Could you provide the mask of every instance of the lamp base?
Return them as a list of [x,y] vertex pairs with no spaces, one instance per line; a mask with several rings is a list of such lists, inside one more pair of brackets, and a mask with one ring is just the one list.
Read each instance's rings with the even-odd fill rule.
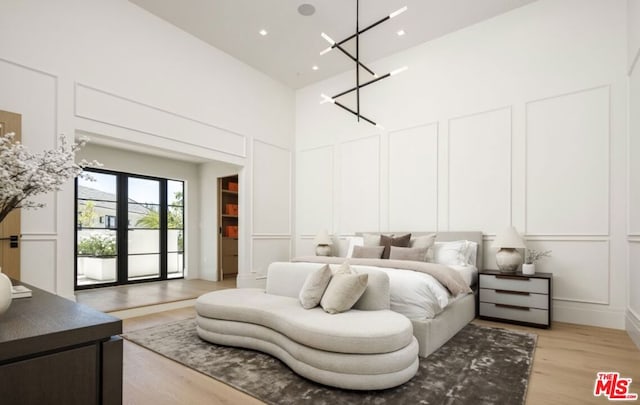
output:
[[330,256],[331,254],[331,247],[328,245],[317,245],[316,250],[316,256]]
[[523,262],[523,259],[521,255],[516,249],[512,248],[500,248],[496,254],[496,263],[498,268],[501,272],[508,273],[514,273]]

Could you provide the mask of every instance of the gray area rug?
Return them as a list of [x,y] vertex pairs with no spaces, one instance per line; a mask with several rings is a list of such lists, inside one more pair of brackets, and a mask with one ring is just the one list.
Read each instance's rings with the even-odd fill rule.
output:
[[172,323],[128,333],[122,336],[129,340],[244,392],[269,404],[299,404],[305,402],[316,405],[365,404],[524,404],[537,335],[469,324],[441,348],[426,359],[420,359],[419,371],[412,380],[396,388],[379,391],[350,391],[320,385],[297,375],[278,359],[256,351],[215,345],[201,340],[196,333],[195,318]]

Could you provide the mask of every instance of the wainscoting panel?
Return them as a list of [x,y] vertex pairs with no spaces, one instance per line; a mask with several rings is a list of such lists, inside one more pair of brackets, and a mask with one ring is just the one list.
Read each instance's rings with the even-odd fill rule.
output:
[[175,141],[237,156],[246,157],[245,143],[246,141],[244,136],[189,117],[184,116],[133,100],[82,84],[77,83],[75,89],[75,116],[123,128],[142,132]]
[[333,220],[333,147],[329,146],[308,150],[299,151],[297,155],[296,188],[297,199],[296,211],[304,214],[297,217],[297,233],[303,235],[316,235],[320,230],[325,229],[330,230]]
[[389,133],[389,229],[419,230],[424,229],[437,229],[438,205],[438,128],[437,123]]
[[629,257],[629,278],[628,282],[629,290],[628,288],[629,298],[629,308],[637,314],[640,314],[640,296],[637,292],[640,285],[640,239],[637,239],[628,241]]
[[[40,152],[46,149],[51,149],[57,146],[58,133],[57,122],[58,100],[58,79],[54,75],[1,59],[0,60],[0,109],[20,114],[22,115],[22,143],[32,152]],[[21,218],[21,229],[23,233],[57,233],[56,206],[56,193],[48,193],[37,197],[33,201],[45,204],[45,208],[23,212]],[[67,134],[67,141],[73,141],[73,134]]]
[[637,65],[629,79],[630,86],[629,97],[630,108],[629,121],[629,150],[628,154],[629,176],[629,219],[628,230],[629,234],[640,236],[640,114],[637,113],[640,111],[640,67]]
[[287,237],[280,238],[252,238],[252,245],[253,258],[252,263],[252,271],[261,274],[265,274],[270,263],[277,261],[289,261],[291,256],[291,240]]
[[[21,281],[26,283],[35,285],[50,292],[56,293],[56,271],[54,271],[56,263],[57,240],[51,236],[45,237],[34,235],[24,235],[21,239]],[[71,274],[74,274],[72,269]]]
[[377,231],[379,227],[380,209],[379,195],[380,185],[380,136],[374,136],[343,143],[340,148],[340,173],[339,204],[338,211],[340,215],[339,221],[341,233],[353,233],[359,231]]
[[253,235],[291,235],[291,151],[260,141],[254,140],[253,145],[253,190],[252,197],[254,202],[259,202],[253,204]]
[[511,108],[504,108],[449,120],[449,230],[481,230],[486,234],[494,234],[511,223]]
[[609,235],[609,152],[610,104],[609,87],[601,87],[528,103],[526,109],[526,233],[532,235]]
[[528,248],[539,250],[552,250],[551,257],[543,259],[536,265],[536,271],[553,273],[553,298],[557,300],[570,301],[581,303],[609,304],[609,288],[610,262],[609,240],[527,240],[526,244]]

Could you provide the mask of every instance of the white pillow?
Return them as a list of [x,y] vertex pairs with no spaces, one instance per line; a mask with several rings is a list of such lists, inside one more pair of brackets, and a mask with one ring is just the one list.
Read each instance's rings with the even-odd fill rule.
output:
[[320,268],[310,273],[307,277],[299,294],[299,299],[302,305],[306,309],[310,309],[315,307],[319,304],[332,276],[332,272],[328,265],[325,265]]
[[467,242],[468,246],[467,247],[467,264],[471,265],[472,266],[476,266],[477,254],[478,245],[476,242],[468,241]]
[[464,240],[448,242],[435,242],[433,250],[434,254],[432,259],[436,263],[446,265],[463,265],[468,264],[469,257],[468,248],[468,241]]
[[364,237],[354,236],[352,237],[347,237],[347,239],[349,243],[346,257],[352,257],[355,246],[364,246]]

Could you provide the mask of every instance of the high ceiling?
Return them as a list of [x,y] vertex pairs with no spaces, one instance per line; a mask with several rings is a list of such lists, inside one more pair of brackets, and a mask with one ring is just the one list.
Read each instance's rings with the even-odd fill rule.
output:
[[[338,42],[355,32],[356,10],[356,0],[129,0],[141,7],[210,44],[293,88],[299,88],[354,68],[354,63],[344,55],[335,50],[324,55],[318,54],[329,45],[320,35],[322,31]],[[402,14],[370,30],[360,37],[360,59],[365,64],[519,7],[536,0],[361,0],[359,20],[361,29],[405,6],[409,9]],[[301,4],[311,4],[315,9],[315,14],[304,16],[297,11]],[[396,33],[403,29],[406,35],[400,36]],[[267,35],[260,35],[259,30],[267,30]]]

